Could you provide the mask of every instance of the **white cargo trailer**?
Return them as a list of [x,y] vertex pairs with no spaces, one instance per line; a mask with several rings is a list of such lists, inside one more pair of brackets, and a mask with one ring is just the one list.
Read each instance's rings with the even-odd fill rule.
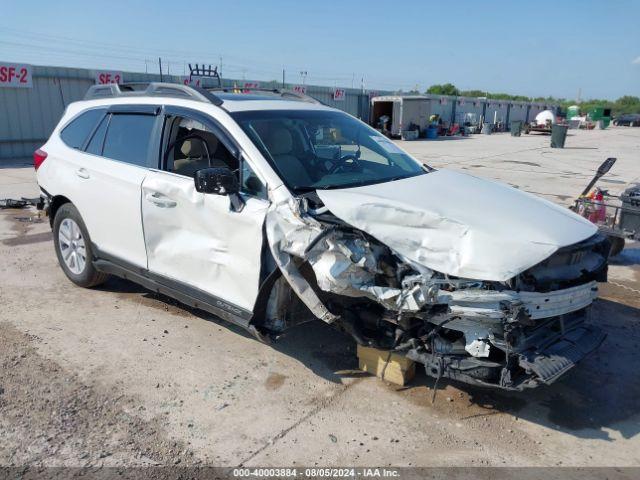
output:
[[386,126],[387,132],[382,132],[394,137],[400,137],[403,131],[407,130],[412,123],[418,126],[421,133],[429,125],[430,110],[430,98],[418,95],[410,96],[395,95],[393,96],[379,96],[371,99],[371,107],[370,124],[376,128],[381,129],[380,118],[384,116],[390,117]]

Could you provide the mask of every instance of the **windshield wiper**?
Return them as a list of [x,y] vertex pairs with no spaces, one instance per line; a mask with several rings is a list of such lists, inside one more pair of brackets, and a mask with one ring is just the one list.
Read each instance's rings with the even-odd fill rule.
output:
[[291,186],[292,190],[298,192],[302,193],[306,193],[317,190],[327,190],[339,188],[347,188],[364,185],[363,181],[357,183],[343,184],[331,184],[315,186]]
[[354,182],[342,184],[331,184],[312,186],[296,186],[292,187],[294,191],[299,191],[303,193],[316,190],[323,190],[340,189],[355,188],[355,187],[372,185],[394,181],[410,178],[424,174],[429,172],[422,171],[424,172],[414,172],[413,174],[403,175],[399,175],[394,177],[378,179],[370,179]]
[[334,184],[322,185],[315,188],[325,190],[345,188],[351,188],[360,186],[364,186],[376,183],[379,183],[375,180],[368,179],[370,180],[364,180],[356,182],[349,183],[343,184]]
[[294,191],[304,193],[314,191],[318,188],[317,187],[309,186],[299,186],[295,185],[290,188]]

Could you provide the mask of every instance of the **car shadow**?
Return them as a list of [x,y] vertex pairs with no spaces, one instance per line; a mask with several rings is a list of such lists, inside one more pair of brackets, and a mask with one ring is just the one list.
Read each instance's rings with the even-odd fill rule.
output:
[[598,150],[598,147],[583,147],[567,146],[562,147],[566,150]]
[[[586,358],[560,380],[551,385],[521,392],[515,392],[478,387],[445,379],[438,381],[436,403],[447,401],[441,397],[455,392],[468,400],[468,408],[459,413],[461,419],[507,413],[537,424],[581,438],[613,440],[610,432],[616,432],[624,438],[631,438],[640,433],[640,422],[629,420],[640,415],[640,370],[637,366],[637,352],[640,345],[640,309],[609,300],[600,299],[594,304],[591,322],[600,326],[607,333],[607,337],[599,349]],[[293,327],[271,344],[274,349],[300,362],[315,374],[331,382],[340,383],[343,378],[365,376],[358,369],[355,341],[322,321],[316,320]],[[134,283],[116,278],[112,278],[99,289],[125,296],[145,299],[144,303],[152,308],[175,309],[176,314],[186,316],[192,315],[225,327],[245,337],[255,339],[252,335],[243,329],[206,312],[186,306],[166,296],[153,293]],[[416,365],[418,373],[409,386],[395,389],[396,394],[422,398],[419,404],[432,409],[431,399],[436,381],[425,374],[420,365]]]
[[352,338],[319,320],[315,320],[297,326],[288,330],[272,344],[273,348],[280,352],[301,362],[315,374],[334,383],[341,383],[342,378],[365,376],[366,374],[358,370],[358,361],[356,351],[356,343]]
[[[445,379],[438,381],[435,407],[431,402],[435,379],[426,375],[420,365],[416,365],[417,375],[408,387],[393,388],[396,393],[426,408],[439,408],[437,404],[447,404],[448,397],[458,395],[468,400],[468,408],[457,411],[461,419],[507,413],[536,424],[581,438],[597,439],[611,441],[616,434],[629,439],[640,433],[640,422],[632,420],[640,414],[640,371],[637,367],[636,352],[640,346],[639,309],[601,298],[594,306],[591,322],[600,325],[608,335],[600,347],[556,383],[521,392],[515,392],[474,386]],[[319,321],[298,326],[273,345],[275,349],[301,362],[316,374],[332,382],[339,382],[342,378],[364,375],[358,371],[355,342],[326,324]],[[416,396],[423,397],[419,403],[414,401]]]
[[[600,299],[594,305],[591,323],[600,325],[608,336],[599,348],[558,381],[548,386],[542,386],[535,389],[516,392],[477,387],[441,379],[438,389],[443,390],[449,386],[464,393],[469,402],[469,415],[461,414],[461,419],[507,413],[536,424],[581,438],[612,441],[616,433],[627,439],[640,434],[640,422],[634,420],[640,413],[640,371],[637,367],[636,353],[640,344],[640,330],[638,324],[640,309],[624,305],[613,301]],[[412,388],[426,387],[425,395],[431,397],[434,380],[424,375],[414,381]]]
[[[609,264],[613,265],[622,266],[629,266],[640,265],[640,247],[630,248],[626,247],[621,253],[609,259]],[[634,245],[638,245],[637,243]]]
[[[278,351],[299,361],[317,375],[334,383],[341,383],[341,379],[350,376],[364,376],[363,372],[357,370],[356,343],[352,338],[340,332],[319,320],[314,320],[289,329],[277,339],[272,340],[270,345]],[[187,306],[170,297],[153,292],[131,281],[112,276],[107,281],[95,289],[110,292],[123,299],[133,299],[146,307],[163,310],[182,317],[194,316],[227,328],[235,333],[254,340],[260,341],[245,329],[208,312]]]
[[467,135],[466,136],[458,135],[454,135],[452,136],[439,136],[435,139],[423,139],[426,141],[434,141],[432,140],[439,141],[449,141],[466,140],[471,139],[471,136]]
[[[631,420],[640,414],[640,371],[637,367],[636,352],[640,346],[639,309],[609,300],[600,299],[594,304],[591,321],[605,330],[607,337],[600,347],[556,383],[521,392],[514,392],[474,386],[444,379],[438,381],[436,402],[447,402],[446,396],[451,396],[451,390],[468,399],[469,409],[459,412],[461,419],[472,417],[508,413],[533,423],[578,437],[611,441],[615,431],[624,438],[631,438],[640,433],[640,422]],[[364,375],[358,371],[355,342],[326,324],[318,321],[301,325],[291,330],[273,345],[275,349],[303,363],[318,376],[333,382],[339,382],[342,378]],[[417,394],[424,397],[420,403],[425,408],[433,408],[431,401],[435,379],[426,375],[420,365],[416,365],[418,373],[410,385],[396,390],[399,395],[407,395],[412,398]]]
[[187,318],[193,316],[219,325],[247,338],[256,339],[253,335],[243,328],[208,312],[184,304],[172,298],[159,293],[153,292],[138,284],[115,276],[110,276],[106,283],[94,288],[98,290],[110,292],[123,299],[135,299],[135,301],[147,307],[160,310],[174,314],[178,316]]
[[417,140],[419,141],[426,142],[430,142],[437,141],[439,142],[444,141],[470,140],[473,137],[470,135],[463,136],[461,135],[455,135],[451,136],[439,136],[436,138],[431,139],[427,138],[421,138]]

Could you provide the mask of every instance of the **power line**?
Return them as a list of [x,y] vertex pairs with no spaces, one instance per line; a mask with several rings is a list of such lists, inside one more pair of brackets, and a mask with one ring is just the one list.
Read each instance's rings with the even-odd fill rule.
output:
[[[223,54],[191,50],[187,51],[172,49],[149,49],[120,44],[95,41],[51,34],[30,32],[0,25],[0,34],[15,32],[28,41],[18,42],[14,41],[15,36],[10,35],[9,39],[0,38],[0,45],[12,46],[10,56],[16,57],[16,50],[30,52],[45,53],[47,57],[68,58],[85,63],[84,58],[102,58],[116,60],[141,69],[143,63],[146,70],[151,63],[155,63],[158,56],[162,57],[163,63],[170,69],[179,71],[184,68],[185,58],[193,61],[195,56],[204,58],[206,64],[212,57],[217,55],[221,58]],[[231,62],[225,61],[225,71],[229,77],[229,72],[245,76],[257,76],[269,77],[273,80],[280,77],[282,68],[291,71],[306,71],[305,67],[299,68],[290,65],[251,60],[231,55],[224,54],[225,60],[231,58]],[[328,73],[324,75],[305,75],[305,81],[320,83],[342,83],[346,85],[353,80],[353,75],[332,75]],[[383,86],[391,89],[404,88],[411,89],[415,82],[401,81],[386,79],[370,79],[368,85]],[[32,58],[38,54],[31,53]],[[241,62],[233,62],[238,58]]]

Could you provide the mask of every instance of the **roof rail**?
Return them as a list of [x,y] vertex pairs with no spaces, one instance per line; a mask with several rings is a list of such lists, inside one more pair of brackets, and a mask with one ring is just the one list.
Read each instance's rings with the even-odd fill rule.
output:
[[178,84],[157,82],[132,82],[130,83],[116,84],[94,85],[89,88],[84,98],[86,100],[114,97],[131,96],[166,96],[184,98],[211,103],[218,106],[222,105],[223,100],[208,91],[201,88]]
[[311,96],[304,94],[291,90],[281,90],[280,92],[282,97],[291,96],[295,97],[303,101],[306,101],[312,103],[325,105],[324,103]]
[[318,104],[324,104],[315,98],[292,90],[273,88],[255,88],[251,87],[247,88],[243,87],[205,87],[204,90],[211,92],[218,91],[228,93],[265,92],[276,94],[282,97],[293,97],[301,101]]
[[114,84],[94,85],[89,88],[84,98],[85,100],[129,96],[163,96],[185,98],[210,103],[220,107],[224,100],[212,92],[227,92],[236,93],[251,91],[272,93],[281,97],[292,97],[297,100],[316,104],[325,104],[313,97],[290,90],[280,89],[229,87],[201,87],[185,85],[174,83],[152,82],[128,82],[130,83]]

